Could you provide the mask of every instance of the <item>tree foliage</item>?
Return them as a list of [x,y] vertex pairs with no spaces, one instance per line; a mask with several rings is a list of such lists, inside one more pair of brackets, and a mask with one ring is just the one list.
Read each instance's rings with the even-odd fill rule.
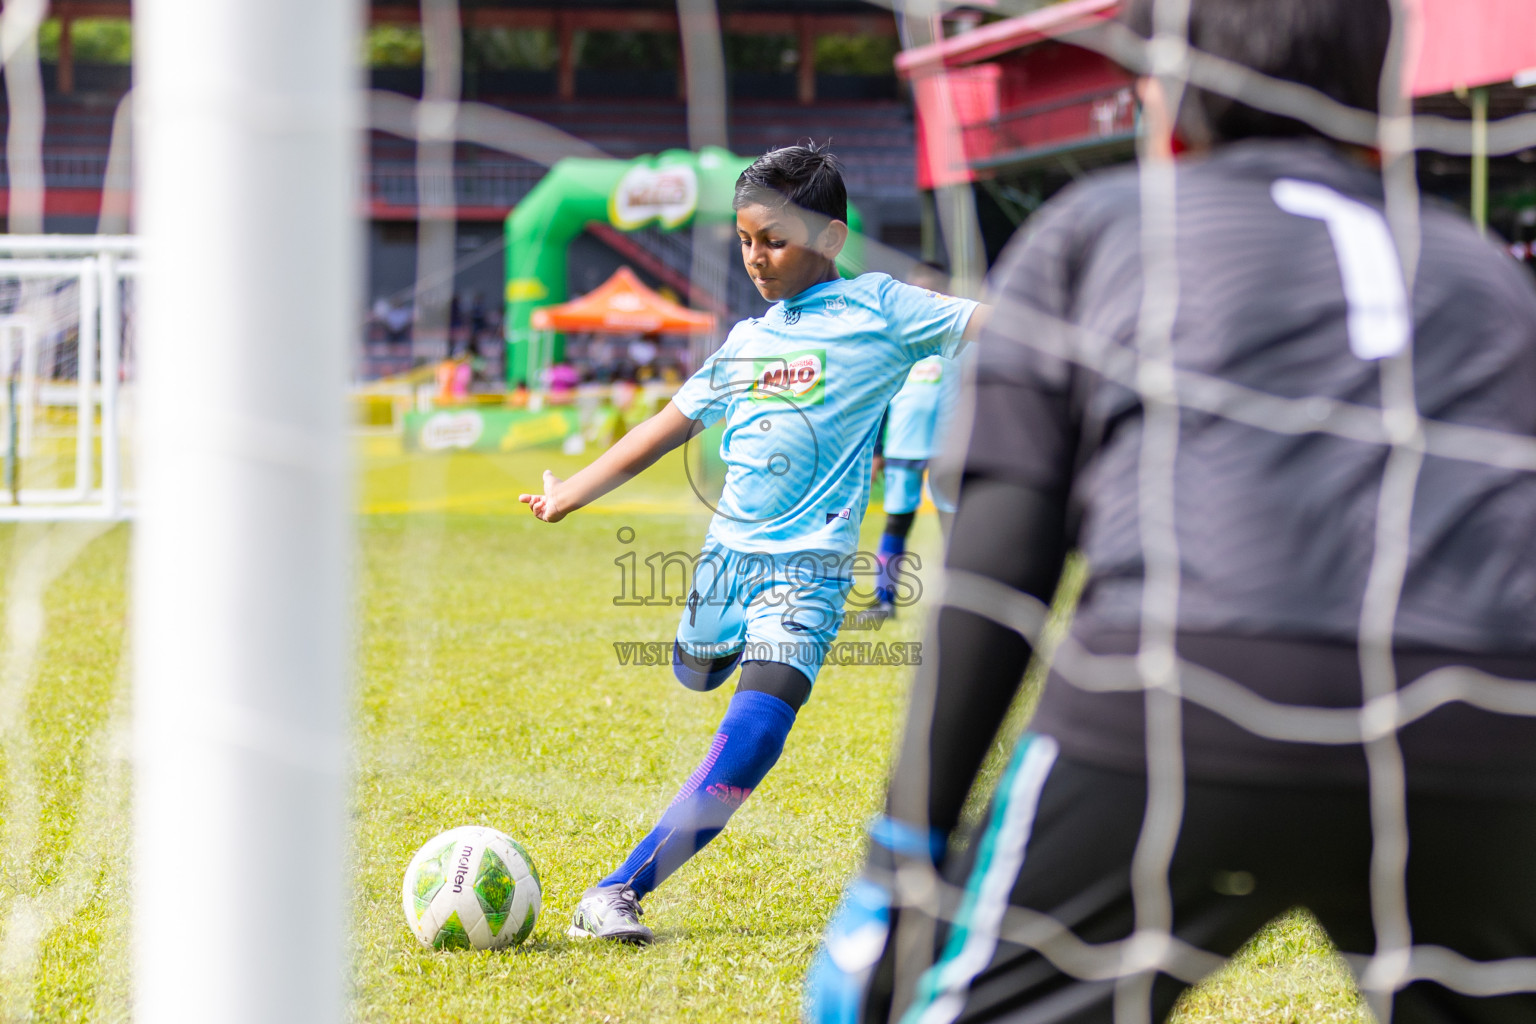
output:
[[870,75],[894,75],[894,59],[899,48],[898,40],[893,36],[857,35],[824,35],[817,38],[815,51],[817,72],[831,74]]
[[370,26],[365,39],[365,59],[368,66],[380,68],[421,66],[423,60],[424,46],[420,25],[388,24]]
[[629,31],[587,31],[576,33],[577,61],[579,67],[614,71],[655,71],[676,69],[680,62],[680,39],[672,33]]
[[558,43],[554,32],[546,29],[515,29],[504,27],[471,28],[465,32],[464,57],[466,67],[490,70],[516,70],[547,71],[553,69],[558,61]]
[[[74,62],[89,64],[127,65],[132,62],[132,36],[131,23],[128,19],[112,18],[84,18],[71,21],[71,35]],[[40,26],[38,40],[40,57],[44,62],[56,63],[59,58],[62,29],[60,19],[47,19]]]
[[799,56],[795,36],[784,34],[748,35],[738,34],[726,34],[722,40],[726,68],[732,71],[767,73],[792,72],[798,64]]

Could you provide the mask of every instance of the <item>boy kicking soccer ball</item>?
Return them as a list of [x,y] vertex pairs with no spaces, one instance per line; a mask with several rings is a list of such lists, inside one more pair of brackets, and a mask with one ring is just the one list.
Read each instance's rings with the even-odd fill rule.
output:
[[544,473],[544,493],[520,497],[542,521],[556,522],[625,482],[706,427],[725,419],[721,455],[728,468],[722,497],[709,527],[674,647],[674,673],[683,685],[700,692],[716,689],[741,665],[738,687],[708,751],[654,828],[613,872],[583,894],[568,934],[645,944],[654,936],[640,920],[639,901],[721,831],[731,814],[773,767],[842,621],[859,527],[867,504],[873,443],[883,411],[917,361],[934,354],[952,354],[981,329],[983,306],[899,283],[882,273],[841,280],[834,261],[848,237],[846,192],[836,160],[822,148],[798,146],[771,151],[741,173],[733,202],[744,265],[761,295],[774,303],[762,317],[742,321],[665,408],[567,481]]

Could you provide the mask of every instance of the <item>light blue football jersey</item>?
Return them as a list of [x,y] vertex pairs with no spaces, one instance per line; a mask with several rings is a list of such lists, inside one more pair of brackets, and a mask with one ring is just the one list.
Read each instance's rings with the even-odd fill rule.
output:
[[932,355],[954,355],[976,303],[900,283],[883,273],[822,283],[771,306],[764,316],[737,323],[723,344],[680,389],[673,401],[684,415],[708,425],[726,419],[721,455],[727,467],[724,491],[707,535],[713,542],[740,551],[781,552],[807,550],[853,553],[868,500],[873,443],[884,411],[917,361]]
[[962,362],[933,355],[918,362],[909,373],[905,383],[890,404],[883,447],[885,457],[894,459],[923,460],[935,458],[942,450],[944,438],[958,397]]

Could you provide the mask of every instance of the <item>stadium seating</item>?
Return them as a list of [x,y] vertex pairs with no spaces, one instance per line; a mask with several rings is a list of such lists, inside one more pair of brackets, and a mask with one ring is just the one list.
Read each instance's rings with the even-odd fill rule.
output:
[[[47,96],[44,127],[43,156],[45,180],[49,188],[99,190],[104,177],[116,103],[113,97],[78,98]],[[0,183],[9,188],[8,172],[0,166]],[[7,124],[5,113],[0,111],[0,127]]]
[[[854,101],[808,108],[791,103],[733,102],[728,127],[731,149],[748,155],[808,138],[823,142],[830,140],[846,167],[850,194],[857,197],[910,194],[913,184],[913,132],[909,109],[900,101]],[[586,100],[567,103],[525,98],[492,98],[485,100],[553,125],[619,159],[688,146],[686,105],[675,100]],[[537,165],[475,146],[460,146],[456,164],[456,185],[462,204],[476,206],[511,206],[537,182],[541,172]],[[414,193],[414,143],[375,133],[371,147],[372,178],[376,194],[393,202],[409,202]]]
[[[853,197],[909,194],[913,183],[913,128],[907,103],[895,100],[849,100],[806,107],[784,100],[733,100],[728,125],[731,149],[747,155],[807,138],[832,143],[845,165]],[[527,96],[480,96],[481,100],[545,121],[621,159],[688,145],[686,105],[674,98],[594,99],[567,102]],[[120,87],[71,96],[47,95],[44,146],[45,175],[49,189],[100,189],[104,174]],[[537,164],[475,146],[458,146],[454,171],[456,192],[461,205],[483,209],[512,207],[543,175]],[[372,201],[394,207],[415,205],[414,142],[376,132],[371,135],[367,195]],[[6,122],[0,107],[0,127]]]
[[[746,156],[807,139],[831,144],[844,163],[851,197],[855,203],[913,194],[913,125],[907,103],[892,99],[849,99],[802,106],[790,99],[737,99],[731,100],[727,116],[730,149]],[[544,121],[616,158],[626,158],[688,146],[687,107],[675,97],[559,100],[529,95],[488,95],[483,88],[474,90],[477,99]],[[106,69],[101,75],[83,77],[92,87],[71,96],[47,93],[43,161],[49,192],[71,191],[81,212],[97,209],[108,158],[115,112],[127,86],[126,69]],[[467,143],[456,147],[453,172],[456,200],[468,218],[495,220],[522,199],[543,177],[546,169],[537,163]],[[372,131],[362,186],[364,200],[377,218],[409,219],[417,197],[416,145],[412,140]],[[687,233],[665,233],[652,228],[609,241],[622,257],[663,282],[687,282],[692,268],[691,239]],[[765,305],[746,280],[731,274],[722,282],[727,315],[733,318],[760,314]],[[386,344],[376,358],[369,345],[370,377],[393,367],[390,359],[410,361]],[[95,216],[76,216],[63,223],[50,216],[51,230],[89,230]],[[411,81],[376,76],[375,86],[410,90]],[[6,110],[0,103],[0,131],[6,127]],[[10,182],[0,161],[0,188]]]

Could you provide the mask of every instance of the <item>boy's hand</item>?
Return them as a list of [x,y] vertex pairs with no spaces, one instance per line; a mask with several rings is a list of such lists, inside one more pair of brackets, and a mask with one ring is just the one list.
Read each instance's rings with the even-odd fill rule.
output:
[[567,510],[561,507],[555,497],[555,491],[562,481],[547,469],[543,474],[543,485],[544,491],[543,495],[523,493],[519,497],[519,501],[528,505],[535,516],[541,520],[550,523],[558,522],[566,516]]
[[519,499],[542,521],[554,523],[603,496],[651,465],[661,456],[683,444],[698,425],[669,402],[662,410],[622,436],[607,451],[567,480],[562,480],[549,471],[543,473],[543,495],[521,493]]

